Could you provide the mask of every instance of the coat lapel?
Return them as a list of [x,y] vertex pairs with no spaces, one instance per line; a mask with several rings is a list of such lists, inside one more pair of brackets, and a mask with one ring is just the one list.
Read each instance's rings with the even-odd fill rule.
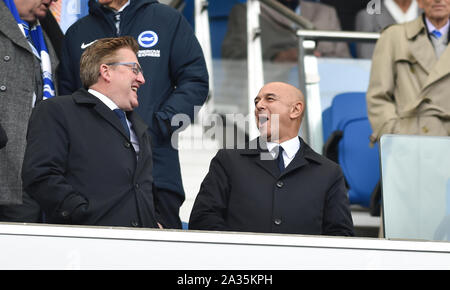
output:
[[281,174],[278,167],[277,160],[272,158],[269,152],[263,148],[267,148],[264,143],[260,146],[259,142],[259,138],[253,140],[250,144],[250,148],[257,148],[255,149],[245,149],[241,150],[241,155],[253,156],[254,162],[260,167],[266,171],[270,174],[276,179],[289,173],[295,171],[309,163],[309,161],[313,161],[317,163],[322,163],[316,153],[299,137],[300,141],[300,148],[293,160],[291,162]]
[[0,1],[0,30],[12,41],[17,45],[23,48],[33,54],[28,42],[21,31],[16,21],[6,5],[5,5],[3,1]]
[[427,31],[422,17],[419,17],[408,26],[406,31],[409,42],[409,50],[411,54],[426,71],[428,75],[422,88],[422,92],[428,87],[443,77],[450,73],[450,66],[448,65],[450,60],[450,50],[448,46],[438,61],[436,58],[433,46],[427,35]]
[[84,89],[79,89],[73,96],[75,103],[88,105],[92,105],[94,110],[104,119],[124,136],[124,138],[128,138],[123,127],[122,126],[119,119],[115,115],[110,109],[97,98],[89,93]]
[[432,68],[424,84],[422,91],[424,91],[427,87],[449,74],[450,74],[450,49],[448,45],[447,46],[447,47],[439,59]]
[[418,17],[417,19],[406,26],[406,31],[407,37],[409,41],[409,51],[414,59],[424,68],[427,73],[429,73],[437,61],[435,55],[433,47],[427,35],[426,29],[423,22],[422,17]]
[[257,166],[261,167],[262,169],[266,171],[276,179],[280,176],[277,161],[274,159],[272,157],[264,143],[260,145],[260,141],[259,137],[250,142],[248,148],[256,148],[254,149],[240,149],[240,154],[243,156],[249,156]]
[[135,111],[130,111],[132,112],[127,113],[127,116],[130,121],[132,124],[132,126],[133,130],[138,138],[139,143],[142,144],[142,139],[145,133],[147,132],[148,128],[148,127]]
[[310,163],[309,162],[309,161],[313,161],[317,163],[321,163],[321,162],[316,153],[306,144],[302,138],[298,137],[300,141],[300,148],[291,162],[286,168],[281,175],[282,176],[299,169],[300,168]]

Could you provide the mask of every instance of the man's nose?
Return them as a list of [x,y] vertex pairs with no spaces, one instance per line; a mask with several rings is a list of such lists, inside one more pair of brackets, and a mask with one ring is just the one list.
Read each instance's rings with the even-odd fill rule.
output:
[[255,105],[255,109],[259,110],[263,110],[265,108],[265,104],[263,100],[260,100],[256,102]]
[[138,80],[136,81],[142,85],[145,84],[145,79],[142,73],[140,71],[139,73],[136,80]]

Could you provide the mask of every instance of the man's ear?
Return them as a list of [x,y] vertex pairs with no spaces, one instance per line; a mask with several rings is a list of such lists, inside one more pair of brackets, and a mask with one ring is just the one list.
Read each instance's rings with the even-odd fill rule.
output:
[[291,109],[291,112],[290,116],[292,119],[296,119],[302,116],[304,111],[304,103],[300,101],[296,101],[298,102],[294,103]]
[[106,81],[106,82],[110,82],[111,79],[110,70],[109,66],[105,64],[101,64],[99,70],[99,77]]

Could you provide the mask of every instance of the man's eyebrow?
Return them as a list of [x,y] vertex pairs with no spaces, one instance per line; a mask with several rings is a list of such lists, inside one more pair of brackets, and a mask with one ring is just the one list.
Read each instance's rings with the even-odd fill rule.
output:
[[279,96],[275,93],[267,93],[261,96],[259,96],[259,95],[254,98],[254,102],[256,102],[264,98],[272,97],[278,100],[279,98]]
[[268,97],[279,97],[274,93],[267,93],[262,96],[256,96],[254,99],[254,100],[263,98]]

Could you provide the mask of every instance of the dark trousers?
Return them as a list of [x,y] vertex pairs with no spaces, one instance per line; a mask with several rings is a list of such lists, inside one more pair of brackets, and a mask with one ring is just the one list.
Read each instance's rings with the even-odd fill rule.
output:
[[184,201],[184,196],[181,196],[180,193],[174,192],[166,189],[153,187],[154,191],[158,196],[158,201],[156,205],[156,209],[158,222],[162,223],[164,228],[178,229],[182,229],[181,221],[179,215],[179,210],[181,206]]

